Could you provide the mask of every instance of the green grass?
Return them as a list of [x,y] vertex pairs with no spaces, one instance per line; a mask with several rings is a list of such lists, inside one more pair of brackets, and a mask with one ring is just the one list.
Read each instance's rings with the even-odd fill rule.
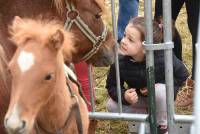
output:
[[[178,17],[176,24],[177,28],[181,35],[183,44],[183,60],[190,72],[191,72],[192,62],[192,51],[191,36],[188,29],[187,22],[186,18],[187,19],[185,7],[183,7]],[[101,111],[105,112],[106,110],[105,106],[108,99],[108,96],[107,91],[105,88],[106,75],[107,75],[108,68],[104,67],[106,68],[95,68],[94,70],[96,87],[95,85],[95,91],[97,100],[96,105],[96,111]],[[98,122],[98,125],[96,130],[96,134],[127,134],[127,123],[129,122],[125,121],[112,121],[106,120],[108,121],[102,121],[102,120]],[[176,106],[175,110],[177,114],[192,114],[192,106],[189,106],[185,107],[181,107],[177,108]],[[144,5],[143,1],[140,1],[139,16],[143,16],[144,14],[143,3]],[[111,24],[111,15],[110,17],[106,17],[106,18],[110,18],[110,20],[106,19],[107,23],[110,27],[110,29],[112,28]],[[108,4],[111,4],[109,3],[111,2],[107,1]],[[116,15],[117,13],[117,7],[116,9]]]

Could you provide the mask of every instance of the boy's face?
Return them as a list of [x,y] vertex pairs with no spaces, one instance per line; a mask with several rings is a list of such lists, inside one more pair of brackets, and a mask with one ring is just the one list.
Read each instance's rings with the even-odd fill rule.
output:
[[142,52],[143,52],[142,42],[141,39],[141,35],[140,31],[137,30],[132,24],[128,24],[125,29],[124,36],[121,41],[121,43],[119,51],[120,54],[129,56],[134,57],[138,54]]

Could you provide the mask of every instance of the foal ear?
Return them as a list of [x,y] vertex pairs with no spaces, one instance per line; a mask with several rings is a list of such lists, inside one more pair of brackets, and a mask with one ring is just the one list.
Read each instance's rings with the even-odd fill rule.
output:
[[23,30],[24,19],[20,18],[19,16],[15,16],[13,20],[11,25],[9,25],[9,33],[11,37],[10,38],[11,41],[15,43],[14,44],[18,46],[22,40],[23,38],[23,37],[20,32],[21,30],[22,28]]
[[57,51],[60,49],[64,41],[64,36],[61,30],[57,30],[54,34],[50,36],[49,40],[49,44],[51,48]]
[[23,23],[23,19],[18,16],[15,16],[13,20],[12,26],[12,30],[15,32],[16,32],[20,29],[20,25]]

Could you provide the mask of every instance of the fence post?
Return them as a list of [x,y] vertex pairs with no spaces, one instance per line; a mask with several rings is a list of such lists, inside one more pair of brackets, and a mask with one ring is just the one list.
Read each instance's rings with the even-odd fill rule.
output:
[[[157,134],[157,128],[156,113],[155,96],[155,86],[154,69],[154,55],[153,50],[146,50],[146,64],[147,82],[147,86],[149,93],[148,100],[149,98],[149,108],[148,106],[149,112],[149,117],[150,129],[152,134]],[[145,0],[144,2],[144,6],[145,28],[146,29],[145,36],[145,43],[148,45],[152,45],[153,43],[153,36],[152,21],[152,1],[148,0]]]
[[194,128],[192,132],[192,134],[196,134],[199,133],[200,127],[200,108],[199,103],[200,105],[200,97],[199,99],[200,93],[200,68],[199,70],[200,62],[200,15],[199,18],[198,32],[198,36],[196,46],[196,65],[195,70],[196,68],[195,73],[195,89],[194,96],[195,94],[194,98],[195,102],[194,100],[194,113],[195,117],[194,124]]

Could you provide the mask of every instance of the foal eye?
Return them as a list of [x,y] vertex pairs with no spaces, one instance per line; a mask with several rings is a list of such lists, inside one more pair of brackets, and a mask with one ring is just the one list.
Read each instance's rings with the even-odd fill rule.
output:
[[98,14],[96,14],[95,17],[97,19],[99,19],[101,16]]
[[49,74],[45,76],[44,80],[51,80],[52,78],[52,74]]

